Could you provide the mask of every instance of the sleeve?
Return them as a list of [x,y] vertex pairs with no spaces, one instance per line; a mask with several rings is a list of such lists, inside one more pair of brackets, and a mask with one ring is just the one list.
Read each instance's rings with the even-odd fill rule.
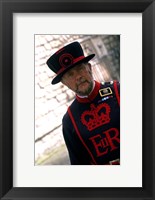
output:
[[120,106],[120,85],[119,81],[114,81],[114,89],[117,100],[117,101]]
[[71,165],[81,165],[90,164],[87,153],[77,135],[70,119],[69,115],[67,114],[65,114],[63,118],[62,124],[63,130],[63,135],[68,151]]
[[120,83],[121,82],[117,81],[117,86],[119,95],[120,97]]

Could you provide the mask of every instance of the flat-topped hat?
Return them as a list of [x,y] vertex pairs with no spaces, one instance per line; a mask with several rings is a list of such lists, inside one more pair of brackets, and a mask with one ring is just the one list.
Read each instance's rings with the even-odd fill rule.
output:
[[54,84],[58,83],[60,82],[63,75],[69,70],[75,66],[79,64],[87,62],[92,59],[95,55],[96,54],[92,54],[85,57],[84,54],[83,50],[79,42],[75,41],[67,45],[60,49],[56,52],[47,60],[47,64],[50,69],[56,74],[55,78],[53,79],[51,83]]

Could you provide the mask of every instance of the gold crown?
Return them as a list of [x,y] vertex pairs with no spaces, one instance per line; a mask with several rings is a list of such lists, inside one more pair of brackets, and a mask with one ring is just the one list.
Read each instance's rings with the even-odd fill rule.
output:
[[92,103],[90,106],[91,109],[87,111],[83,112],[83,114],[81,116],[81,122],[86,126],[89,131],[91,131],[104,124],[106,124],[110,122],[110,115],[109,117],[110,111],[110,106],[108,104],[104,103],[105,104],[99,104],[99,105],[95,107],[94,103],[93,105]]

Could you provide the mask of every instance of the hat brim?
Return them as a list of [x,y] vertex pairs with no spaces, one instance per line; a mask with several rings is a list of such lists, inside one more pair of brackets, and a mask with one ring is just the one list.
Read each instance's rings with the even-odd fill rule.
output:
[[51,84],[54,84],[52,85],[59,83],[60,82],[62,77],[67,71],[71,69],[77,65],[81,63],[87,62],[92,59],[95,55],[96,54],[92,54],[88,56],[84,58],[83,58],[72,65],[67,68],[62,72],[55,77],[52,81]]

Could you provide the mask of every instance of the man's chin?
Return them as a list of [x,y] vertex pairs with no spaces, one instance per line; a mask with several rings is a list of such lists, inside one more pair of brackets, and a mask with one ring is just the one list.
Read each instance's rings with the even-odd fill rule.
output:
[[77,91],[77,94],[80,96],[87,96],[91,93],[92,89],[93,88],[86,88],[88,89],[83,89],[82,91],[82,89]]
[[85,81],[84,82],[79,85],[78,85],[76,93],[77,94],[80,96],[87,96],[92,92],[93,88],[93,82]]

